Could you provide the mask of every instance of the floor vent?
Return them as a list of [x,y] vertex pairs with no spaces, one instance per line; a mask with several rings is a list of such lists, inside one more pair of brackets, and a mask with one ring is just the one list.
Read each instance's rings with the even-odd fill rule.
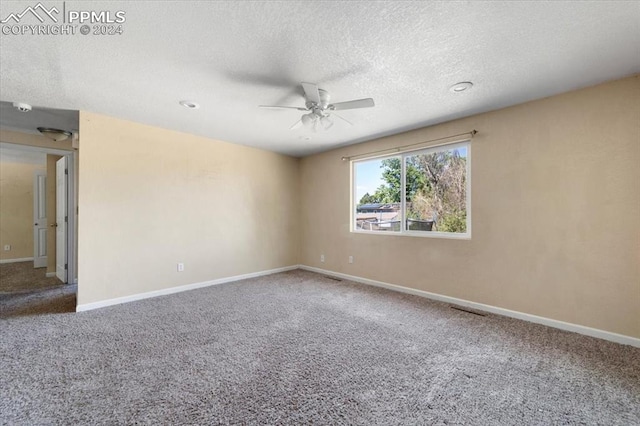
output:
[[340,282],[343,280],[335,277],[329,276],[324,276],[324,278],[325,278],[336,281]]
[[452,306],[454,305],[450,306],[453,309],[472,314],[479,316],[485,317],[486,315],[486,313],[481,312],[472,310],[467,308],[458,306]]

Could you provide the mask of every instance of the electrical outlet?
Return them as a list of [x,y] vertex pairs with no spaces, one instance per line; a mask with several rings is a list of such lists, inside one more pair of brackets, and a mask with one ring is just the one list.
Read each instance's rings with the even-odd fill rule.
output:
[[4,251],[10,251],[11,249],[11,245],[4,245]]
[[325,261],[325,255],[323,254],[321,254],[320,259],[320,260],[323,264]]
[[354,263],[354,259],[353,256],[349,256],[348,260],[349,264],[353,264]]
[[183,272],[184,270],[184,263],[178,263],[177,266],[177,271],[179,272]]

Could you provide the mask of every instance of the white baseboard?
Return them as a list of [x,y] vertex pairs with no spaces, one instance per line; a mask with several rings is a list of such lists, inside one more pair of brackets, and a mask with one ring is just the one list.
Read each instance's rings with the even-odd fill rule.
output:
[[47,272],[46,275],[46,277],[56,277],[56,272]]
[[443,302],[514,318],[555,328],[577,333],[635,347],[640,347],[640,339],[624,335],[552,319],[510,310],[480,303],[470,301],[428,292],[369,279],[321,269],[300,264],[299,268],[305,270],[352,281],[419,296]]
[[16,263],[21,262],[32,261],[35,259],[32,257],[27,257],[29,258],[24,258],[8,259],[4,259],[0,260],[0,264]]
[[283,272],[298,269],[298,265],[291,266],[262,271],[246,274],[217,279],[209,281],[191,284],[148,292],[90,303],[76,306],[76,312],[86,311],[105,307],[135,301],[140,300],[192,290],[225,283]]

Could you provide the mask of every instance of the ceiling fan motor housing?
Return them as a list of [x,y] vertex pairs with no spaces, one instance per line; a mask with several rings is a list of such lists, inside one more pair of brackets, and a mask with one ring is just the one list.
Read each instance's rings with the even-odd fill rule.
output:
[[327,109],[330,101],[330,96],[328,92],[322,89],[318,89],[318,92],[320,100],[319,105],[307,99],[305,105],[308,109],[313,110],[318,109],[323,110]]

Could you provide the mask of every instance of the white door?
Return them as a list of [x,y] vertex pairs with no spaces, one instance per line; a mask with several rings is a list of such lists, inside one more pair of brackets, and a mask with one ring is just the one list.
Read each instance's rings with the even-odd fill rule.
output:
[[34,227],[33,231],[34,241],[34,268],[47,267],[47,226],[48,226],[46,210],[46,171],[41,170],[37,170],[34,175],[34,207],[33,211],[34,221]]
[[67,158],[63,157],[56,162],[56,252],[56,276],[63,282],[67,283],[67,244],[66,244],[67,230]]

